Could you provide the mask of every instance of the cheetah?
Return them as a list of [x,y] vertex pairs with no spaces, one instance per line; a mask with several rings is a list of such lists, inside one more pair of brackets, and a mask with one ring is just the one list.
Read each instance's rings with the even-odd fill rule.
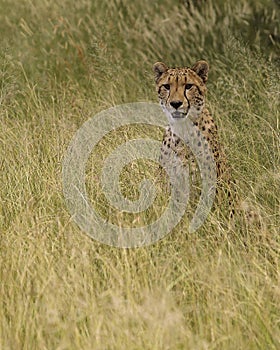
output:
[[[162,142],[160,161],[162,166],[168,164],[171,154],[175,154],[182,162],[185,166],[189,166],[189,171],[191,172],[192,182],[199,192],[199,186],[196,185],[199,175],[199,171],[194,154],[192,152],[188,141],[181,139],[176,133],[176,129],[182,120],[187,119],[192,122],[191,124],[193,129],[190,135],[194,134],[201,137],[201,141],[198,142],[198,148],[203,152],[210,152],[214,161],[216,180],[216,197],[224,202],[225,197],[229,207],[228,213],[231,219],[234,214],[233,197],[230,190],[231,176],[224,152],[219,140],[217,127],[213,118],[205,105],[206,90],[207,92],[206,83],[208,78],[209,66],[206,61],[200,60],[195,63],[191,68],[186,67],[180,68],[169,68],[164,63],[160,62],[155,63],[153,68],[155,75],[156,88],[161,106],[168,119],[169,124],[165,132]],[[208,167],[207,161],[201,166]]]

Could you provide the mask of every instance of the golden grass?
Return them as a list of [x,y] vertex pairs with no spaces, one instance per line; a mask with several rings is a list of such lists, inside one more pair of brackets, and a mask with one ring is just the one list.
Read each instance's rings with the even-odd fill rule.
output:
[[[279,228],[279,68],[276,60],[279,50],[279,8],[270,1],[208,1],[199,9],[186,10],[182,2],[156,1],[67,1],[57,4],[52,1],[17,2],[3,1],[0,22],[2,47],[0,57],[0,145],[1,184],[0,197],[0,349],[153,349],[278,349],[280,345]],[[82,124],[97,112],[120,103],[156,100],[151,69],[153,63],[162,60],[171,65],[190,65],[202,57],[210,62],[208,104],[217,121],[242,197],[262,212],[263,227],[249,227],[241,220],[234,229],[228,228],[221,212],[211,216],[202,228],[189,235],[185,218],[166,238],[153,245],[136,249],[120,249],[103,245],[89,238],[73,222],[66,208],[61,181],[62,161],[72,136]],[[133,135],[126,130],[122,134],[111,135],[109,150],[121,139]],[[133,182],[126,189],[132,197],[136,195]],[[135,135],[143,131],[134,129]]]

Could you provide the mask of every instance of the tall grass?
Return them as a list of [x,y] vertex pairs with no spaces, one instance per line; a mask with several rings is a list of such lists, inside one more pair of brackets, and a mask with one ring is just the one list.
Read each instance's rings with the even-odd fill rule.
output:
[[[277,3],[269,0],[255,1],[205,1],[199,6],[185,6],[183,1],[88,1],[24,0],[20,2],[2,1],[0,16],[1,42],[0,65],[0,161],[1,169],[0,236],[0,349],[280,349],[279,306],[280,289],[279,284],[279,180],[279,8]],[[99,111],[117,104],[140,101],[157,101],[151,68],[154,62],[161,60],[170,65],[190,65],[200,58],[208,60],[211,68],[208,86],[208,104],[215,118],[242,197],[260,211],[263,225],[251,227],[241,222],[233,230],[220,221],[219,215],[211,217],[200,230],[190,236],[185,219],[164,239],[151,246],[131,250],[108,247],[88,238],[71,220],[62,194],[61,175],[62,161],[72,136],[85,121]],[[136,129],[112,136],[105,153],[124,138],[144,131]],[[135,196],[131,179],[126,189],[128,195]],[[155,138],[160,139],[160,132],[155,130]],[[96,151],[95,162],[101,162]]]

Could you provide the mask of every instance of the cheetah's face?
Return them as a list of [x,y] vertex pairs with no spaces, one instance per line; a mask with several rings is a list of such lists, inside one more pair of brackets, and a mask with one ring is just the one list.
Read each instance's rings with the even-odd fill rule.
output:
[[177,119],[185,118],[189,118],[193,121],[198,118],[204,108],[206,89],[206,84],[209,67],[207,62],[203,61],[199,61],[191,68],[168,68],[164,63],[160,62],[155,63],[154,68],[156,85],[161,106],[171,122]]

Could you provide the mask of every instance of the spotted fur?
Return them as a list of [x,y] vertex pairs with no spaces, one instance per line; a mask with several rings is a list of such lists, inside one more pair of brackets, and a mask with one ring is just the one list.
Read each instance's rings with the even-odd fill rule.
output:
[[[168,68],[164,63],[160,62],[155,63],[154,68],[156,87],[161,107],[167,116],[169,123],[163,138],[161,150],[161,163],[163,166],[168,163],[171,153],[175,153],[181,160],[185,166],[189,166],[193,178],[198,177],[198,168],[194,157],[187,144],[178,137],[174,131],[174,124],[185,118],[189,118],[193,123],[193,133],[202,137],[202,142],[197,143],[203,152],[207,151],[211,152],[215,162],[218,193],[218,197],[223,198],[228,197],[227,201],[230,206],[230,216],[232,217],[234,212],[232,195],[229,189],[231,180],[230,172],[223,149],[219,141],[217,127],[213,118],[205,106],[206,89],[206,84],[208,77],[209,67],[207,61],[199,61],[191,68]],[[204,168],[209,166],[206,161],[203,166]],[[222,191],[223,195],[219,195]]]

